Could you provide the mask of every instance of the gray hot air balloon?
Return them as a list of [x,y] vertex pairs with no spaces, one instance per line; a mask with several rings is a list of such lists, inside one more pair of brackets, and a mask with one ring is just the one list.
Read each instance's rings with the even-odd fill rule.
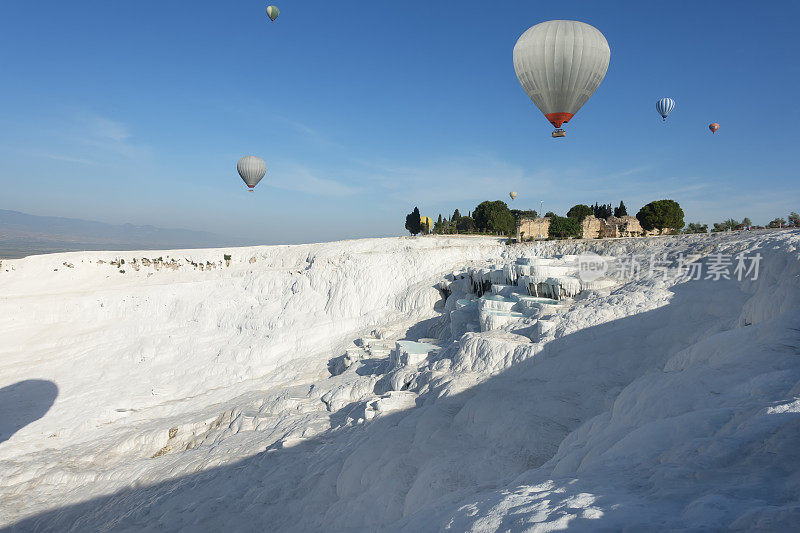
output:
[[266,172],[266,164],[264,160],[258,157],[249,155],[243,157],[238,161],[237,168],[239,174],[249,189],[251,193],[254,188],[264,176]]
[[603,34],[591,25],[576,21],[556,20],[537,24],[524,32],[515,45],[513,52],[514,69],[522,86],[530,98],[556,129],[553,133],[554,138],[564,136],[561,126],[570,120],[592,95],[604,78],[610,61],[610,48]]

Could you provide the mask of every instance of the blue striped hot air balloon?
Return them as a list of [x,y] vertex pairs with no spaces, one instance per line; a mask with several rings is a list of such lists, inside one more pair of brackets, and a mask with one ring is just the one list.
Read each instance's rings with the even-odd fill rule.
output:
[[675,101],[670,98],[662,98],[657,101],[656,105],[656,109],[658,113],[662,116],[664,122],[675,106]]

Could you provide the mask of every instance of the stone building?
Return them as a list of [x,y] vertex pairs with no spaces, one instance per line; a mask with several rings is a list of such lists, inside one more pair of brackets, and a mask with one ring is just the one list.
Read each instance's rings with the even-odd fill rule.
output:
[[592,215],[588,215],[581,223],[582,235],[583,239],[606,238],[631,237],[643,236],[646,233],[641,226],[639,222],[635,217],[631,216],[616,217],[612,216],[606,219],[599,219]]
[[645,234],[645,232],[641,226],[639,221],[635,216],[616,217],[612,216],[605,220],[604,237],[630,237],[641,236]]
[[516,237],[518,242],[521,242],[523,238],[527,240],[528,239],[540,240],[548,238],[550,221],[550,217],[544,217],[540,218],[521,218],[518,223]]
[[582,238],[587,239],[592,239],[604,237],[606,228],[605,220],[597,218],[593,215],[587,215],[581,223]]
[[[637,218],[632,216],[615,217],[613,216],[606,219],[601,219],[589,214],[581,223],[582,238],[586,239],[648,236],[652,235],[667,234],[669,230],[662,231],[654,230],[646,232],[641,226]],[[547,239],[550,222],[549,216],[542,218],[522,218],[518,224],[516,237],[518,241],[527,240],[532,238],[536,240]]]

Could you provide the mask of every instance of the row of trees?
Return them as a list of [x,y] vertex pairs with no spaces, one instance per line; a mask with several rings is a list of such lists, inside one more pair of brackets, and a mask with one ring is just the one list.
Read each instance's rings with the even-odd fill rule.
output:
[[[561,217],[551,213],[546,214],[550,217],[549,237],[558,239],[562,239],[571,237],[578,238],[582,237],[582,223],[587,216],[592,215],[598,218],[607,219],[612,216],[619,217],[627,216],[627,209],[623,202],[616,208],[612,208],[610,204],[589,206],[584,204],[577,204],[568,211],[566,217]],[[645,206],[637,213],[636,217],[644,230],[649,231],[656,229],[662,230],[666,228],[679,229],[684,226],[684,213],[677,202],[668,199],[651,202]]]
[[599,205],[596,203],[591,207],[593,215],[598,218],[606,219],[612,216],[619,218],[619,217],[628,216],[627,209],[623,201],[621,201],[618,207],[612,208],[612,204]]
[[406,229],[413,235],[420,233],[450,234],[465,233],[484,233],[502,235],[512,235],[516,232],[517,220],[522,216],[538,216],[535,211],[510,210],[504,201],[484,201],[464,217],[457,208],[451,217],[443,217],[440,213],[430,229],[420,222],[421,217],[417,206],[406,218]]
[[461,215],[460,211],[456,209],[450,218],[444,217],[440,214],[432,229],[432,233],[444,234],[473,233],[476,229],[475,223],[471,211],[465,216]]
[[[483,201],[475,209],[463,217],[457,208],[450,217],[439,215],[432,228],[421,222],[422,218],[417,207],[406,218],[406,228],[412,235],[432,233],[439,234],[474,233],[505,235],[514,235],[520,218],[535,218],[540,215],[534,210],[511,210],[504,201]],[[628,215],[624,202],[620,202],[618,207],[612,208],[611,204],[602,204],[596,203],[592,206],[581,204],[572,207],[566,217],[560,217],[550,211],[544,215],[550,218],[550,238],[581,237],[580,223],[587,215],[593,215],[599,218],[607,218],[613,215],[619,217]]]
[[598,218],[606,219],[612,216],[617,217],[628,216],[627,209],[622,200],[618,207],[614,208],[609,204],[600,205],[596,202],[593,207],[583,204],[578,204],[572,207],[567,213],[567,217],[576,219],[580,222],[590,214]]
[[788,221],[784,219],[779,217],[774,219],[768,224],[767,228],[780,228],[789,227],[800,228],[800,215],[796,212],[791,212],[788,216]]
[[[732,218],[721,222],[714,223],[711,232],[721,232],[735,230],[743,230],[764,229],[764,226],[753,225],[750,218],[746,217],[740,222]],[[792,211],[788,216],[788,220],[781,218],[776,218],[769,222],[766,228],[775,228],[800,227],[800,214]],[[709,232],[708,225],[695,222],[687,225],[683,232],[688,234],[699,233],[705,233]]]
[[[432,227],[422,224],[419,210],[415,207],[413,212],[406,217],[406,229],[413,235],[420,233],[453,234],[460,233],[478,233],[514,236],[520,219],[524,217],[536,218],[539,214],[534,210],[510,210],[504,201],[484,201],[466,216],[462,216],[457,208],[450,218],[440,215]],[[675,200],[665,199],[651,202],[641,208],[635,216],[645,231],[669,229],[676,233],[686,226],[682,233],[708,233],[708,225],[695,222],[685,225],[683,210]],[[568,211],[566,217],[559,216],[552,212],[547,212],[544,216],[550,218],[549,237],[554,239],[577,238],[583,237],[581,224],[588,215],[603,218],[627,216],[627,208],[622,200],[617,208],[612,208],[611,204],[595,205],[576,204]],[[761,226],[753,226],[749,218],[744,218],[741,222],[731,219],[718,223],[714,223],[713,232],[742,229],[761,229]],[[793,227],[800,227],[800,215],[792,211],[788,217],[788,222],[782,218],[776,218],[768,224],[768,228]]]

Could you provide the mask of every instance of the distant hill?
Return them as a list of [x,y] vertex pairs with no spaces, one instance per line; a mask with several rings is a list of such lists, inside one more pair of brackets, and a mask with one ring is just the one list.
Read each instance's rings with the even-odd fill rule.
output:
[[122,250],[143,249],[198,248],[232,246],[248,244],[233,238],[202,231],[160,228],[150,225],[139,226],[131,224],[116,225],[78,219],[32,215],[10,210],[0,210],[0,258],[15,258],[36,254],[83,250],[117,249]]

